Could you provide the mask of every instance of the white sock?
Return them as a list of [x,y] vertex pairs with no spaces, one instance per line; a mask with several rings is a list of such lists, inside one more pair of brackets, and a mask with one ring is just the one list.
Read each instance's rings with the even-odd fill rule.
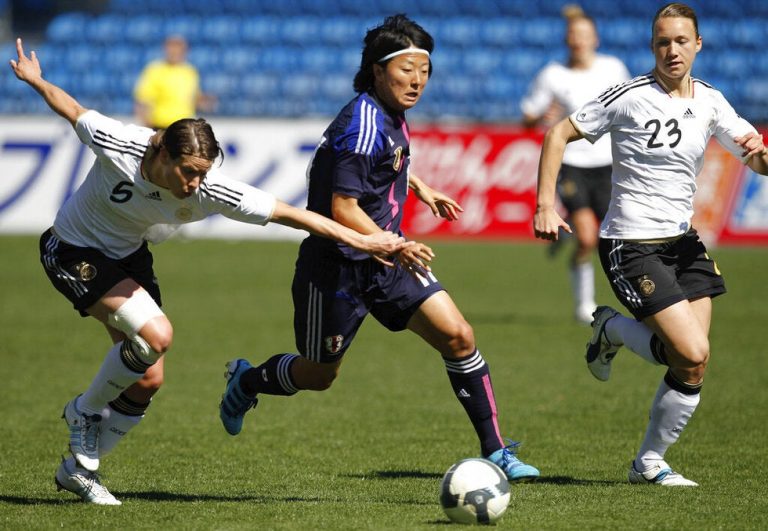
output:
[[587,262],[577,263],[571,265],[570,273],[572,289],[576,308],[585,307],[590,307],[593,312],[595,308],[594,269],[592,261],[585,261]]
[[117,412],[108,405],[101,412],[102,417],[99,444],[99,455],[102,458],[112,451],[125,435],[143,419],[145,415],[132,416]]
[[651,339],[654,334],[644,323],[635,320],[621,315],[617,315],[607,321],[605,328],[606,336],[610,342],[616,345],[624,345],[644,360],[654,365],[661,365],[653,355],[651,348]]
[[107,354],[96,376],[88,388],[77,401],[77,409],[89,415],[100,414],[106,405],[117,397],[128,387],[140,379],[144,374],[134,372],[127,368],[121,358],[120,350],[123,342],[119,342],[113,346]]
[[663,379],[652,402],[649,422],[645,436],[635,461],[636,468],[641,472],[649,469],[660,460],[664,459],[665,453],[671,444],[677,441],[700,401],[700,394],[686,394],[671,388]]

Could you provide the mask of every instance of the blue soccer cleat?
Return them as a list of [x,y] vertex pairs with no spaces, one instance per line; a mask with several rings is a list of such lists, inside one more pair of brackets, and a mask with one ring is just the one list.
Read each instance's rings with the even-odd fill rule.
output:
[[508,441],[509,445],[496,451],[485,458],[495,464],[505,472],[510,482],[528,482],[536,480],[540,475],[539,470],[532,466],[524,463],[517,458],[517,447],[521,444],[518,442]]
[[231,435],[236,435],[242,430],[243,419],[246,412],[257,405],[258,401],[256,397],[249,397],[242,392],[240,385],[240,379],[242,374],[252,367],[248,361],[244,359],[237,359],[231,361],[226,364],[227,370],[224,375],[228,380],[225,392],[220,403],[220,417],[226,431]]

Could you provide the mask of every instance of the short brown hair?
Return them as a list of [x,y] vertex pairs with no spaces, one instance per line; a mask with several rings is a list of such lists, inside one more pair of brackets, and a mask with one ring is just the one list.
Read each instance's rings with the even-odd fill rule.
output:
[[186,155],[199,157],[213,162],[220,154],[223,158],[223,152],[209,123],[204,119],[185,118],[175,121],[164,131],[161,142],[172,159],[177,159],[181,156]]
[[652,37],[654,33],[656,22],[661,18],[689,18],[693,23],[697,39],[699,36],[698,21],[695,11],[688,5],[681,3],[671,3],[664,6],[657,11],[652,23]]

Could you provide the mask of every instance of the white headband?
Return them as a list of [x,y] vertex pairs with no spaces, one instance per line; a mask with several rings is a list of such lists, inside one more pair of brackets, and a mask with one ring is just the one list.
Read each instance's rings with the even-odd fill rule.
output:
[[394,57],[405,54],[416,53],[424,54],[428,57],[430,56],[430,52],[424,49],[411,47],[397,51],[393,52],[385,56],[376,62],[380,63],[384,62]]

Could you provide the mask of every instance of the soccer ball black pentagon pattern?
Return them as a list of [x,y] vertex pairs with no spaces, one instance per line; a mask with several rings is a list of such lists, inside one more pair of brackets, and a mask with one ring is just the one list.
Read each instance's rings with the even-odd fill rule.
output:
[[503,471],[497,466],[488,460],[477,458],[463,459],[451,466],[444,476],[441,484],[440,503],[446,515],[454,522],[466,524],[490,524],[498,520],[507,509],[510,499],[510,485]]

